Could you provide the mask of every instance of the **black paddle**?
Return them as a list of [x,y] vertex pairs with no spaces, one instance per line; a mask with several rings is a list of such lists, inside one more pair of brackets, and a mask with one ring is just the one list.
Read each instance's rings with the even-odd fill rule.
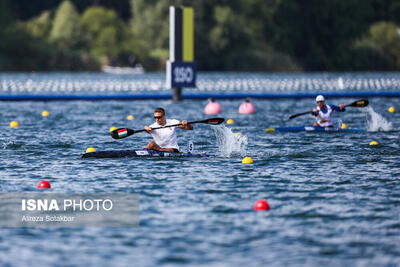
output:
[[[140,132],[144,132],[145,130],[144,129],[140,130],[134,130],[127,128],[119,128],[110,132],[112,138],[117,139],[121,139]],[[188,124],[202,123],[207,124],[214,125],[218,125],[224,122],[224,118],[210,118],[210,119],[188,122]],[[169,127],[173,127],[182,125],[181,123],[177,124],[165,126],[160,127],[152,128],[152,130],[160,129]]]
[[[359,100],[352,103],[344,106],[345,107],[358,107],[360,108],[368,106],[369,102],[368,100],[364,99],[360,100]],[[289,118],[289,120],[306,114],[311,114],[312,111],[306,111],[308,112],[304,112],[292,115]]]

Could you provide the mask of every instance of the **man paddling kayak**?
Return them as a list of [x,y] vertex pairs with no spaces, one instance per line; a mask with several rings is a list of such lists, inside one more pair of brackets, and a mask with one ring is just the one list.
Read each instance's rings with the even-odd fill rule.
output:
[[170,127],[166,128],[158,129],[153,131],[153,128],[181,123],[182,125],[176,126],[179,128],[186,130],[193,130],[193,126],[185,120],[181,122],[175,119],[166,119],[165,110],[159,107],[154,110],[154,118],[156,122],[149,126],[145,126],[144,130],[152,135],[154,141],[150,141],[146,147],[146,149],[153,150],[168,152],[179,152],[179,147],[177,142],[176,127]]
[[316,121],[313,126],[320,127],[333,127],[332,116],[333,111],[344,112],[345,108],[343,104],[341,104],[338,106],[325,104],[325,100],[324,96],[320,95],[319,94],[316,98],[317,106],[318,104],[317,108],[313,109],[312,113],[315,117]]

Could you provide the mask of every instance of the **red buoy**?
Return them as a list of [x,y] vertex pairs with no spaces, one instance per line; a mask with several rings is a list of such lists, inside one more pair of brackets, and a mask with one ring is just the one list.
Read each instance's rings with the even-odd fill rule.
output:
[[267,201],[265,200],[259,200],[255,203],[254,208],[254,210],[258,211],[261,210],[269,210],[270,208],[270,207]]
[[44,181],[40,181],[37,187],[39,189],[46,189],[51,188],[50,183],[48,181],[42,180]]

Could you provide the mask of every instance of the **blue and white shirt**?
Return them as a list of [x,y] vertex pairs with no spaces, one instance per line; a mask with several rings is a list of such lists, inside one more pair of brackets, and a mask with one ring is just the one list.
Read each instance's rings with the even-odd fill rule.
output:
[[318,108],[317,106],[318,113],[312,115],[315,115],[315,118],[318,124],[322,127],[329,127],[333,126],[332,117],[333,110],[334,111],[342,112],[346,110],[345,109],[341,110],[338,106],[332,105],[326,105],[325,104],[326,108],[321,110],[318,105]]

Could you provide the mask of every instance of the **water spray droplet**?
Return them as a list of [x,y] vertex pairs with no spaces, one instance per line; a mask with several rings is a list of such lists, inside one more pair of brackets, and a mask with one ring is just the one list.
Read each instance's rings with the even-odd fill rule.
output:
[[212,127],[215,133],[217,141],[218,148],[222,156],[229,157],[236,154],[242,156],[246,154],[246,147],[248,143],[247,136],[241,134],[237,136],[233,133],[231,129],[222,124]]
[[369,115],[369,118],[367,118],[368,127],[368,131],[376,132],[377,131],[390,131],[392,128],[392,124],[393,123],[389,122],[379,114],[374,111],[372,107],[368,107],[363,110]]

